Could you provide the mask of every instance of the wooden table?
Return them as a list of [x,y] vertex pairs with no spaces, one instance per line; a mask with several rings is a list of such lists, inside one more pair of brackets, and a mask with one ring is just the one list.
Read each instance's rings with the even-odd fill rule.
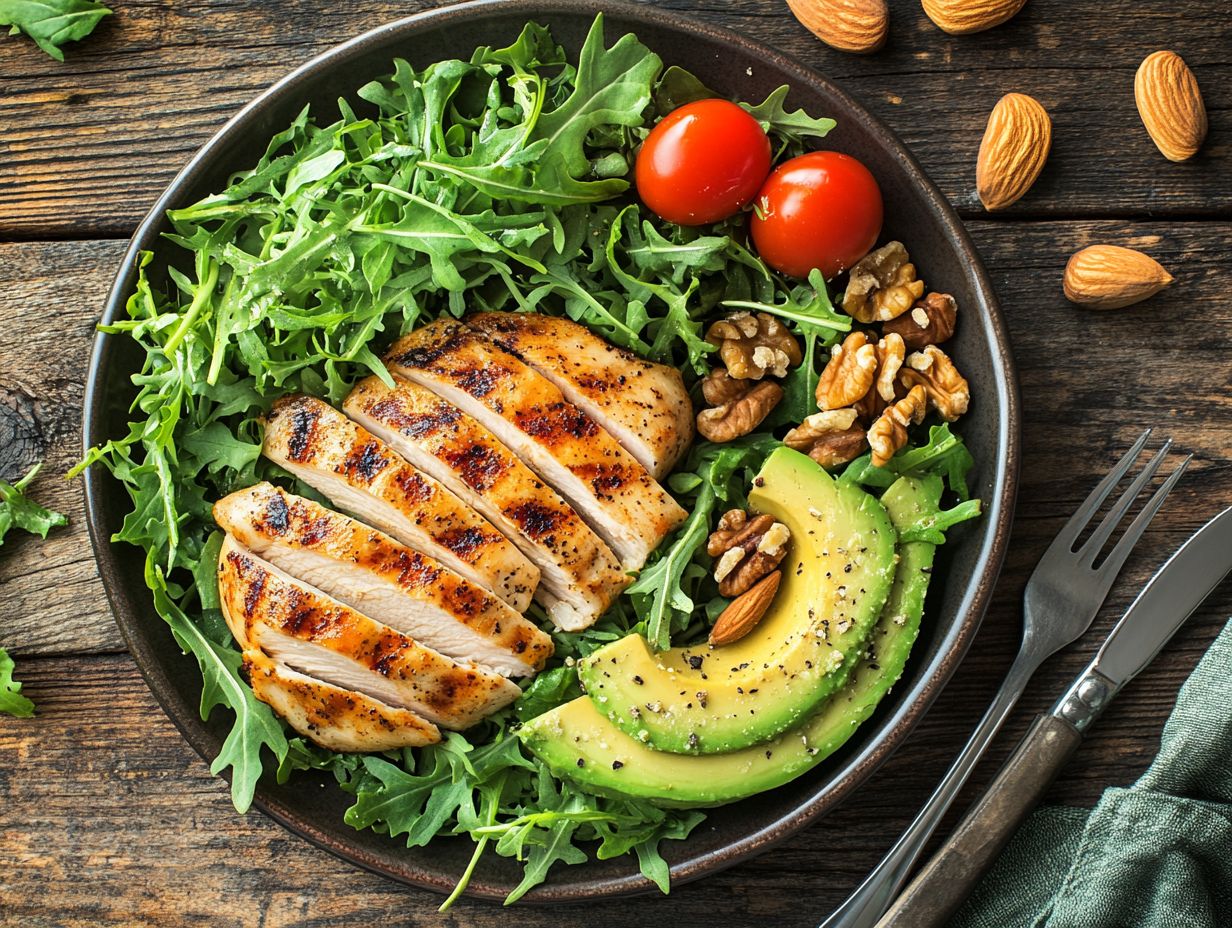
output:
[[[1017,644],[1022,584],[1047,543],[1120,449],[1145,425],[1155,425],[1195,455],[1194,466],[1138,549],[1089,638],[1047,664],[977,772],[963,804],[987,781],[1034,715],[1051,704],[1158,562],[1231,496],[1232,271],[1232,133],[1230,0],[1033,0],[1011,24],[980,35],[952,38],[935,29],[912,0],[894,0],[890,48],[868,59],[831,51],[799,26],[779,0],[668,0],[662,3],[759,39],[829,74],[898,132],[964,216],[1000,293],[1021,374],[1025,444],[1018,520],[1000,590],[966,662],[907,744],[846,806],[765,856],[670,894],[557,910],[464,903],[439,916],[439,898],[384,881],[316,850],[259,814],[235,815],[225,786],[182,740],[148,693],[112,622],[86,539],[80,484],[59,479],[79,454],[79,415],[91,332],[130,232],[178,167],[236,109],[284,72],[339,40],[433,3],[422,0],[114,1],[117,13],[58,65],[22,39],[0,40],[0,475],[12,479],[38,459],[49,461],[33,492],[73,520],[45,543],[13,535],[0,552],[0,642],[12,651],[40,714],[31,722],[0,717],[0,923],[26,925],[286,925],[291,924],[538,925],[810,926],[839,902],[885,851],[931,789],[995,691]],[[1211,599],[1109,711],[1049,795],[1052,802],[1091,806],[1105,787],[1132,782],[1149,763],[1177,689],[1232,610],[1227,588]],[[974,161],[988,111],[1009,90],[1034,94],[1053,115],[1053,154],[1035,190],[1002,215],[982,213],[974,189]],[[1202,153],[1188,164],[1161,158],[1138,121],[1131,87],[1138,62],[1161,47],[1183,54],[1204,89],[1212,130]],[[1059,281],[1069,253],[1097,241],[1144,248],[1176,275],[1173,288],[1140,307],[1099,315],[1065,303]]]

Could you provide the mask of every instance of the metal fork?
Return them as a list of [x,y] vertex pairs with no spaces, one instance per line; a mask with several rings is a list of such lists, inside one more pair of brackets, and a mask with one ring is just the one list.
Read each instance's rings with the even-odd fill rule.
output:
[[1187,467],[1190,457],[1186,457],[1162,483],[1105,558],[1099,562],[1100,553],[1127,512],[1157,472],[1172,444],[1168,439],[1118,499],[1082,546],[1077,543],[1117,484],[1125,477],[1146,445],[1152,430],[1147,429],[1087,498],[1046,551],[1029,580],[1024,595],[1024,631],[1021,647],[1000,690],[969,740],[919,814],[880,863],[839,909],[823,922],[820,928],[873,928],[900,891],[926,843],[1043,660],[1086,633],[1129,554]]

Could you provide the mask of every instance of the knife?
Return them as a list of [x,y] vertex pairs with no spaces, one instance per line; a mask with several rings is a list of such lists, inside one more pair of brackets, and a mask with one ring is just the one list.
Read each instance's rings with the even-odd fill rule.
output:
[[1053,707],[1038,718],[984,794],[937,853],[915,877],[878,923],[876,928],[930,928],[946,924],[1002,850],[1026,814],[1038,803],[1047,787],[1076,751],[1085,732],[1122,688],[1152,661],[1171,637],[1232,569],[1232,511],[1229,507],[1192,535],[1158,570],[1113,629],[1096,656]]

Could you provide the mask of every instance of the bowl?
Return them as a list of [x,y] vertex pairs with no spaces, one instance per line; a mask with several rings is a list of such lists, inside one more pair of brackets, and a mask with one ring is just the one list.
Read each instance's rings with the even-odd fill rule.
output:
[[[321,119],[335,119],[337,97],[388,71],[395,56],[408,57],[417,67],[445,57],[468,57],[476,45],[508,45],[528,20],[546,23],[575,54],[596,12],[605,11],[608,39],[631,30],[669,64],[684,66],[721,94],[757,101],[782,83],[790,86],[789,104],[839,121],[825,145],[856,155],[874,171],[885,194],[885,239],[902,239],[933,288],[956,296],[962,318],[952,347],[971,383],[973,406],[960,427],[977,462],[971,488],[986,504],[983,519],[960,528],[944,548],[921,636],[903,679],[846,747],[794,783],[727,807],[686,841],[663,844],[674,883],[696,879],[767,849],[846,799],[901,743],[955,670],[978,627],[993,591],[1008,541],[1017,476],[1019,423],[1015,381],[1006,330],[981,261],[955,212],[893,133],[824,77],[740,35],[647,5],[569,0],[484,0],[437,9],[392,22],[335,47],[295,70],[248,104],[206,143],[169,185],[136,231],[109,296],[102,321],[122,319],[140,250],[159,251],[166,210],[188,204],[222,185],[230,173],[256,161],[270,136],[288,124],[306,102]],[[193,658],[182,654],[153,607],[142,577],[142,552],[109,541],[126,514],[128,496],[103,468],[94,465],[86,475],[87,518],[100,573],[120,630],[155,697],[192,746],[208,761],[215,757],[230,726],[229,714],[218,710],[207,724],[198,718],[201,678]],[[278,786],[267,773],[255,796],[255,806],[300,836],[360,866],[417,887],[448,892],[465,867],[473,846],[463,838],[438,839],[428,848],[408,849],[395,839],[346,826],[342,816],[349,799],[323,777],[301,774]],[[133,389],[128,379],[139,362],[135,347],[118,337],[99,333],[94,343],[84,409],[84,442],[87,448],[124,433]],[[628,857],[560,869],[526,898],[542,902],[561,902],[648,891],[653,887]],[[472,896],[499,901],[520,881],[520,865],[492,854],[484,859],[466,891]]]

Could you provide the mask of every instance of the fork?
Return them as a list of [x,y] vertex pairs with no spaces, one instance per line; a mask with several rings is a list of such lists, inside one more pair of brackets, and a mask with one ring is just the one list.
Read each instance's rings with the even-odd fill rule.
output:
[[1147,429],[1096,487],[1050,545],[1028,581],[1024,595],[1024,629],[1021,647],[997,695],[960,754],[912,823],[873,871],[843,904],[819,928],[873,928],[902,887],[924,847],[989,744],[1024,691],[1027,683],[1046,658],[1083,635],[1089,628],[1126,559],[1190,462],[1187,456],[1161,484],[1104,559],[1098,557],[1112,534],[1158,471],[1172,444],[1167,440],[1125,490],[1085,542],[1077,544],[1107,498],[1133,466],[1152,433]]

